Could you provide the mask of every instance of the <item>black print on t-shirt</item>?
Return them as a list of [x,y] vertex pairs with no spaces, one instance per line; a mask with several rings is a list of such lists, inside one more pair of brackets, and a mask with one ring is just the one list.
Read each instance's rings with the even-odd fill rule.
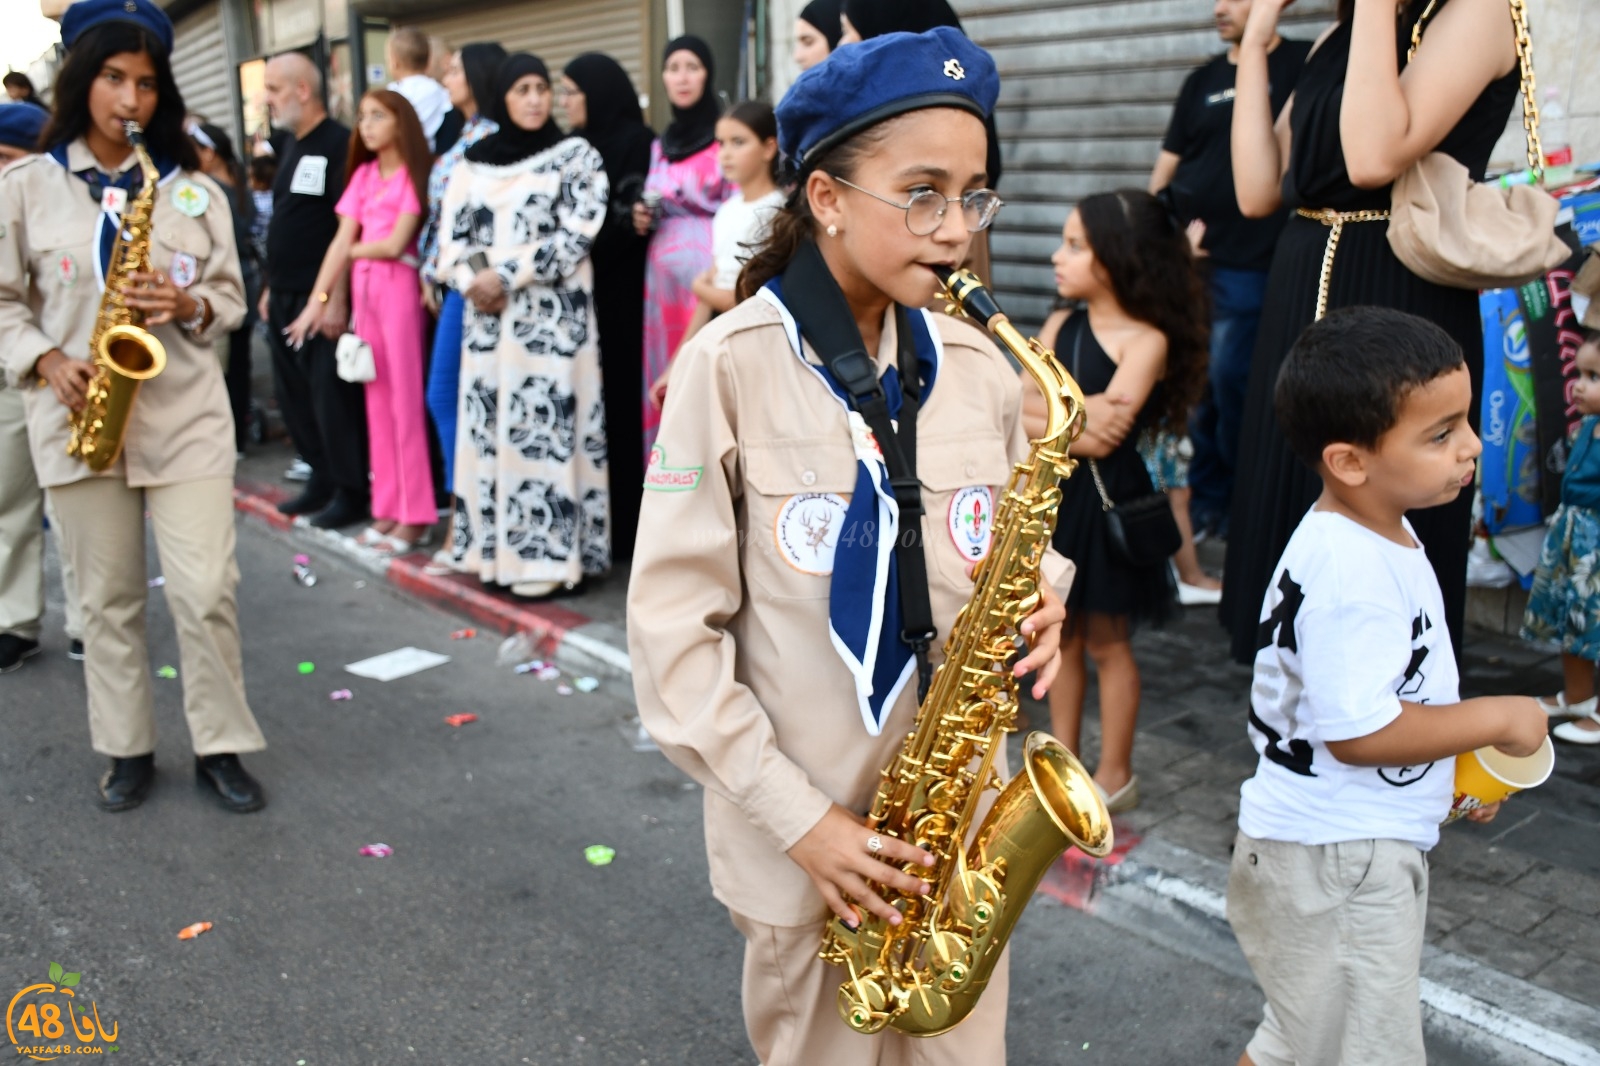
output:
[[1433,628],[1433,624],[1424,611],[1420,611],[1412,623],[1412,637],[1413,645],[1411,657],[1396,694],[1402,697],[1418,693],[1427,679],[1421,668],[1429,653],[1429,648],[1424,644],[1418,644],[1424,634]]
[[1313,777],[1318,776],[1312,771],[1313,751],[1309,742],[1303,739],[1293,739],[1289,741],[1287,751],[1283,747],[1283,736],[1264,722],[1252,708],[1249,714],[1249,723],[1262,733],[1267,742],[1263,752],[1264,756],[1278,765],[1302,776]]
[[[1276,642],[1278,646],[1291,652],[1298,652],[1294,622],[1305,597],[1302,589],[1285,569],[1279,580],[1280,601],[1258,630],[1257,652]],[[1318,776],[1312,771],[1313,752],[1310,743],[1303,739],[1290,740],[1285,750],[1283,736],[1261,719],[1252,707],[1249,716],[1249,723],[1263,734],[1267,742],[1263,753],[1269,760],[1299,775],[1311,777]]]
[[1273,643],[1275,630],[1278,646],[1290,652],[1298,652],[1294,626],[1298,612],[1304,601],[1303,591],[1286,570],[1281,575],[1278,586],[1282,599],[1267,618],[1260,623],[1256,648],[1258,652]]
[[[1429,654],[1428,646],[1419,643],[1427,632],[1433,628],[1433,624],[1424,611],[1420,610],[1412,624],[1412,654],[1396,694],[1402,697],[1413,696],[1420,691],[1426,680],[1422,667]],[[1377,768],[1378,777],[1394,787],[1406,787],[1422,779],[1434,764],[1430,761],[1427,765]]]

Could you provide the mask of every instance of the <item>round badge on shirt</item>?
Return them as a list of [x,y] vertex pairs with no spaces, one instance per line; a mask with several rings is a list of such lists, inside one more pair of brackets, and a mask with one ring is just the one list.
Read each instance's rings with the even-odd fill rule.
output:
[[956,492],[951,501],[948,513],[948,522],[951,538],[960,553],[970,562],[981,561],[989,552],[992,539],[993,517],[993,494],[988,486],[979,485],[963,488]]
[[777,548],[788,564],[801,572],[816,576],[826,576],[832,573],[838,540],[844,525],[848,502],[844,497],[831,493],[805,493],[791,496],[779,509],[774,525],[774,535]]
[[173,188],[170,199],[174,207],[183,214],[192,218],[197,218],[204,214],[209,205],[209,192],[193,181],[186,179],[177,183]]

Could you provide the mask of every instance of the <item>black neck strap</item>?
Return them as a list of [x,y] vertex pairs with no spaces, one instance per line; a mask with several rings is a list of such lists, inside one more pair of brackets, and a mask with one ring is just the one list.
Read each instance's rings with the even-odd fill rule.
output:
[[920,368],[905,308],[895,306],[902,402],[896,431],[877,371],[876,361],[867,353],[850,308],[814,242],[804,242],[782,276],[783,299],[805,339],[809,341],[873,433],[881,449],[900,516],[900,538],[893,548],[899,580],[903,628],[900,638],[914,651],[919,665],[918,703],[925,698],[932,676],[929,653],[937,632],[933,623],[922,531],[924,508],[921,483],[916,474],[916,422],[921,400]]

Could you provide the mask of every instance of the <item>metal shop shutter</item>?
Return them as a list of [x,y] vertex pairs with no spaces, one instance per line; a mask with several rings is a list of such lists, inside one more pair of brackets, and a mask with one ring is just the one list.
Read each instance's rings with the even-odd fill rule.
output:
[[654,67],[641,61],[648,27],[645,20],[646,6],[639,0],[523,0],[517,3],[476,9],[446,16],[416,20],[398,19],[397,23],[413,26],[427,34],[439,34],[453,49],[475,41],[498,41],[510,52],[530,51],[544,59],[555,77],[570,59],[589,50],[610,54],[627,70],[637,91],[649,92],[653,86]]
[[232,93],[232,74],[224,34],[220,3],[214,2],[206,5],[178,21],[175,26],[175,42],[172,59],[175,80],[188,111],[205,116],[206,120],[227,130],[237,146],[241,141]]
[[[1059,245],[1059,232],[1072,203],[1088,195],[1121,187],[1145,188],[1179,88],[1190,70],[1222,50],[1206,0],[956,0],[967,34],[993,54],[1001,74],[1001,94],[996,115],[1005,168],[1000,190],[1006,202],[992,238],[994,285],[1019,323],[1042,323],[1054,295],[1049,257]],[[1303,0],[1290,9],[1284,24],[1287,35],[1311,41],[1332,18],[1333,0]]]

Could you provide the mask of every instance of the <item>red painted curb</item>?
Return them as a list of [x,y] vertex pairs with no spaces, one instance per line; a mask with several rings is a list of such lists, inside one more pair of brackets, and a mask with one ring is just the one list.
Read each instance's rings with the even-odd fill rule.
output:
[[[524,603],[483,588],[477,580],[465,575],[432,575],[423,571],[428,561],[426,553],[421,552],[390,560],[383,573],[388,584],[410,595],[462,615],[501,634],[527,633],[539,655],[554,656],[568,633],[590,622],[590,618],[552,603]],[[293,519],[278,511],[276,504],[290,494],[279,487],[240,481],[234,488],[235,510],[280,531],[293,531]]]

